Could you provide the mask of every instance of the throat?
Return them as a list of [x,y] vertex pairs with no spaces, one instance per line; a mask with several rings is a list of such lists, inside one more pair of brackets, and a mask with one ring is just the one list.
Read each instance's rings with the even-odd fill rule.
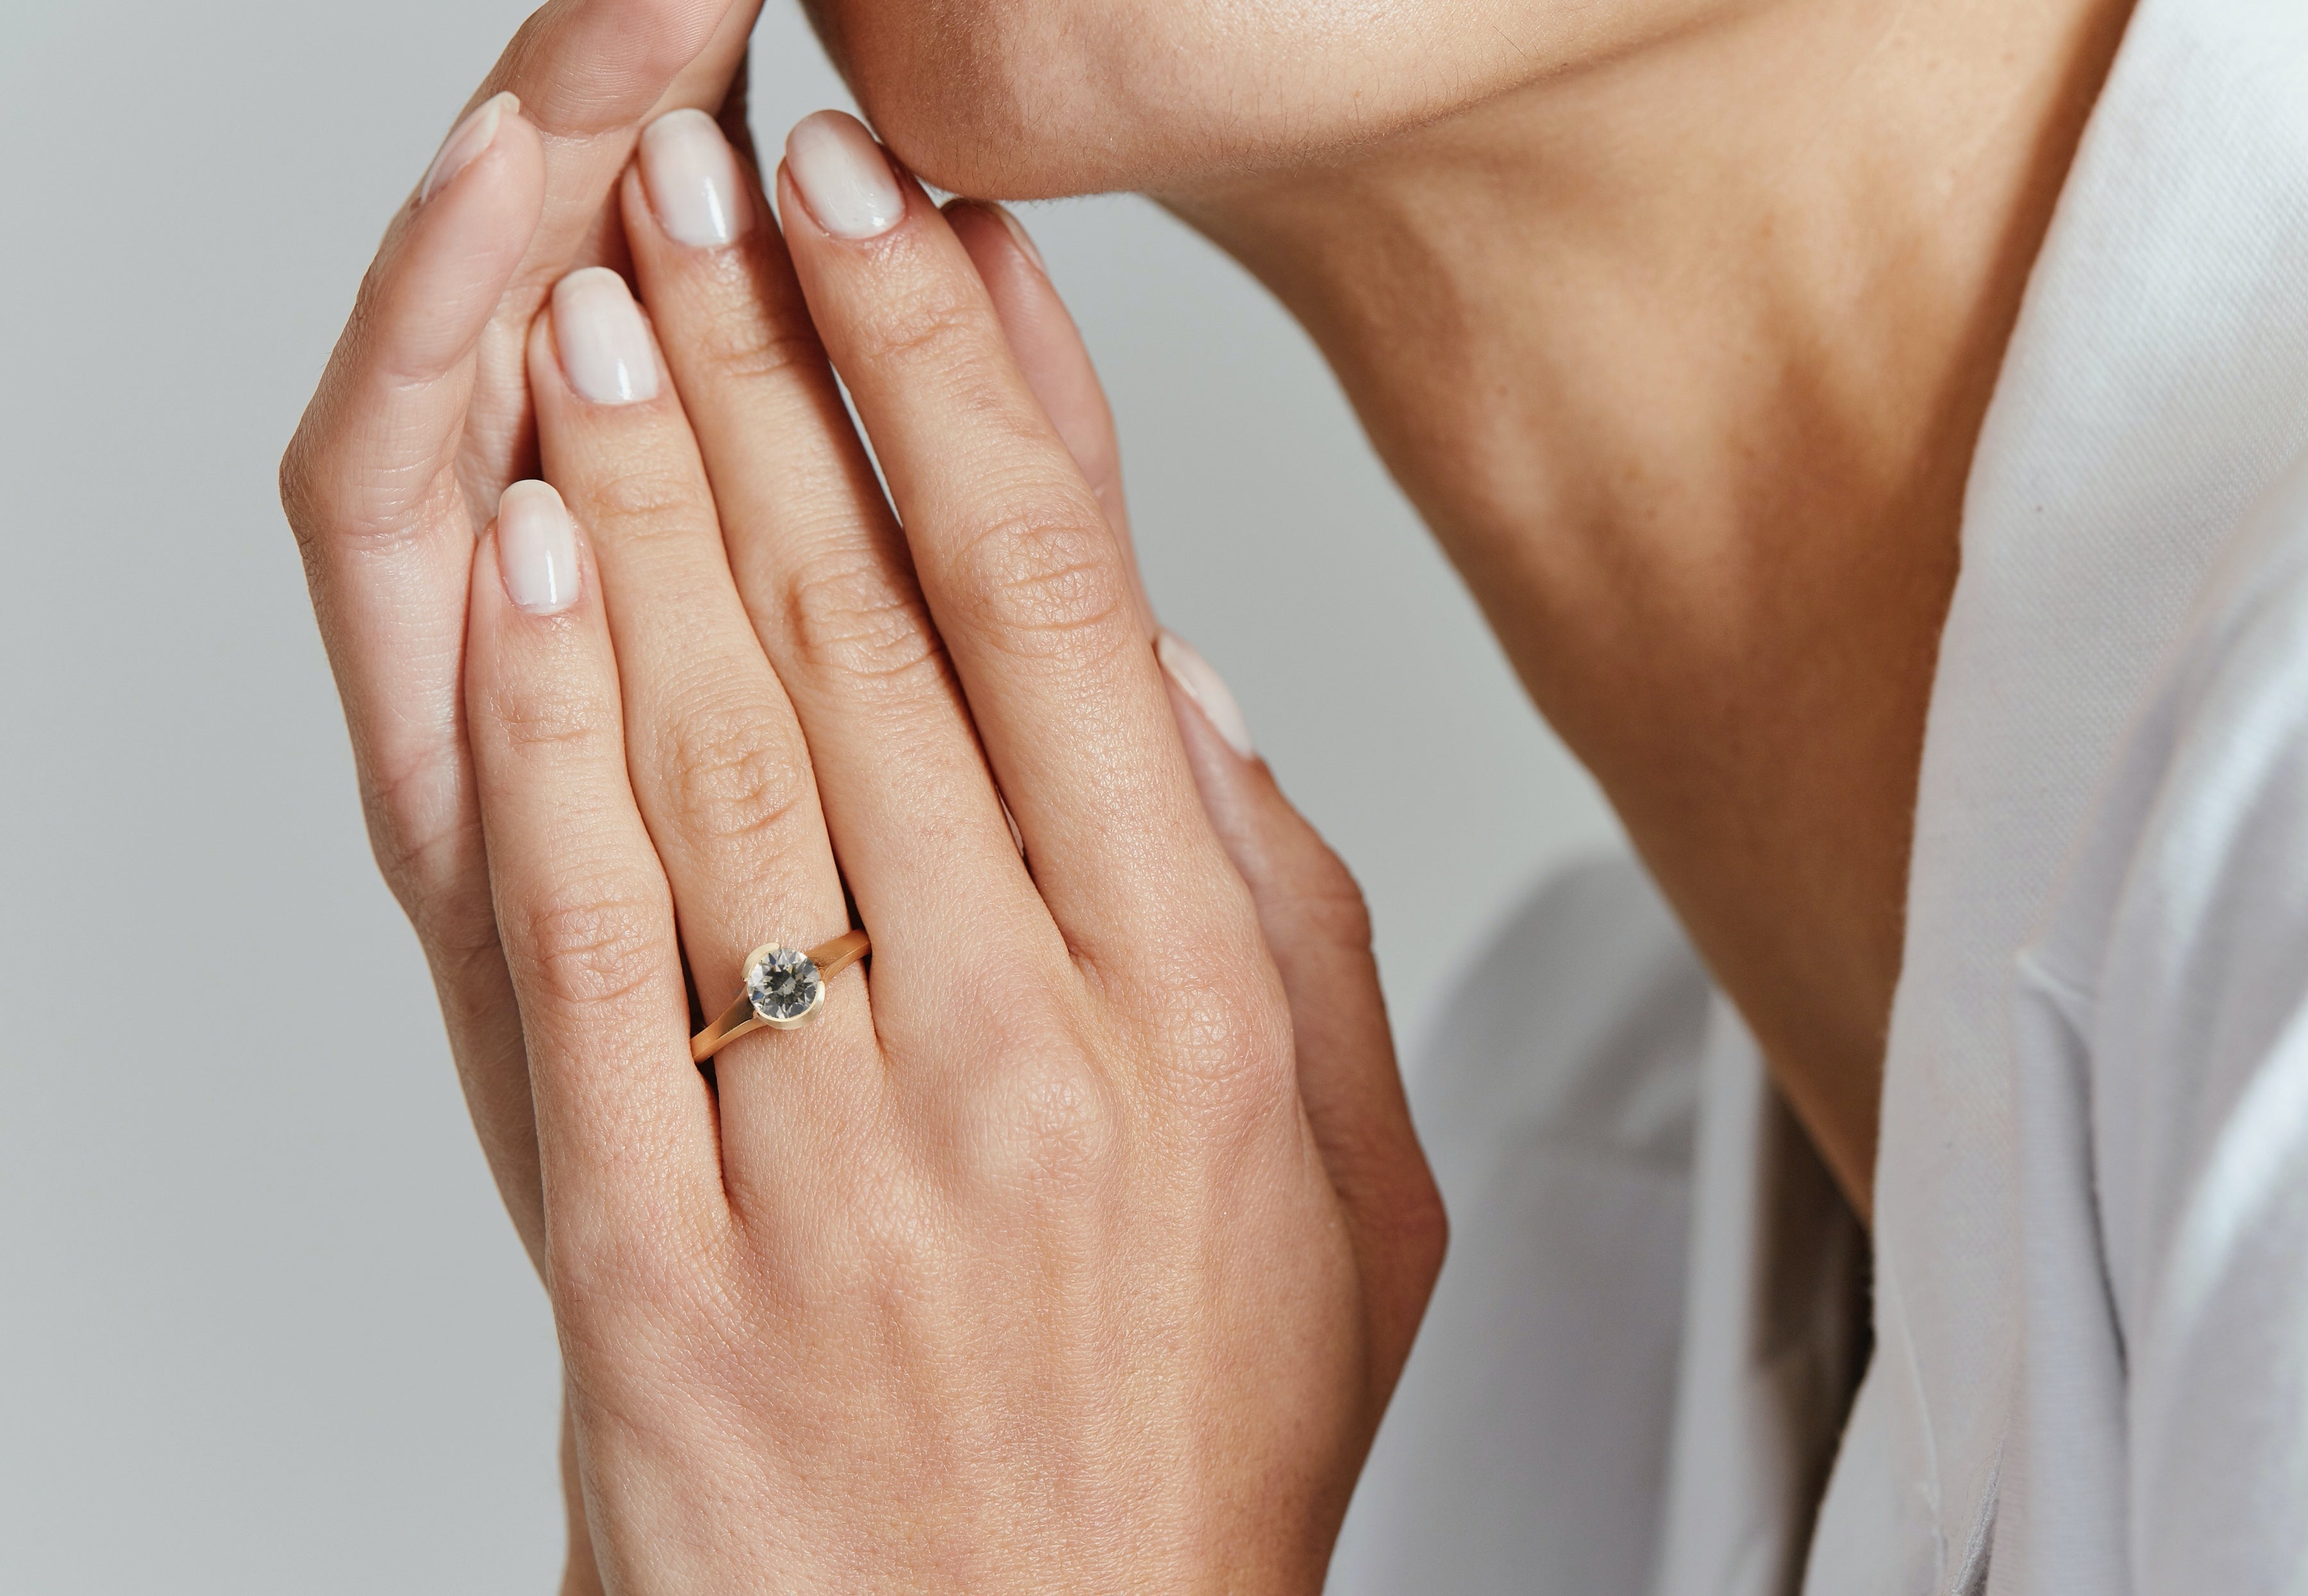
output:
[[1575,76],[1544,79],[1319,170],[1263,174],[1165,202],[1262,278],[1322,345],[1378,449],[1466,579],[1539,708],[1598,778],[1854,1207],[1869,1214],[1883,1047],[1900,960],[1912,810],[1939,636],[1957,575],[1963,485],[2027,277],[2125,18],[2128,0],[2059,0],[2041,7],[1922,0],[1896,10],[1832,1],[1770,5],[1674,32]]

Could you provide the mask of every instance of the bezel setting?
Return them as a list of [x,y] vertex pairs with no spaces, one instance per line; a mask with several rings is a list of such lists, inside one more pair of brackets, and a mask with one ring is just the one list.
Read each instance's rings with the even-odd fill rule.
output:
[[743,979],[745,996],[761,1024],[776,1028],[793,1028],[808,1023],[823,1005],[825,988],[822,972],[809,954],[771,943],[755,950],[746,960]]

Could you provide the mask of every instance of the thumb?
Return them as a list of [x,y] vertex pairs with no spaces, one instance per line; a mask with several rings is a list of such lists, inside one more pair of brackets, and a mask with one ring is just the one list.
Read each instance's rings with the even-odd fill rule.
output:
[[1370,919],[1359,888],[1344,863],[1281,794],[1266,763],[1256,756],[1239,705],[1215,670],[1184,641],[1165,629],[1155,644],[1205,811],[1249,888],[1287,997],[1294,1028],[1299,1094],[1324,1163],[1346,1209],[1363,1278],[1377,1395],[1382,1402],[1401,1369],[1441,1265],[1448,1223],[1412,1125],[1396,1060],[1372,948]]

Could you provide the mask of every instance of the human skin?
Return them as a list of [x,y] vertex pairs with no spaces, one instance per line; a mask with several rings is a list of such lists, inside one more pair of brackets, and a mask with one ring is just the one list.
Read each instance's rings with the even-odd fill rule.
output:
[[1956,574],[1962,485],[2028,273],[2130,1],[1627,0],[1600,8],[1543,0],[1391,0],[1331,7],[1275,0],[808,0],[822,36],[893,150],[934,183],[1004,199],[1124,185],[1151,192],[1259,275],[1317,339],[1381,453],[1472,589],[1537,705],[1600,784],[1853,1206],[1869,1214],[1884,1039],[1900,959],[1912,808],[1937,641]]
[[[1847,1191],[1865,1210],[1882,1036],[1897,966],[1908,828],[1933,652],[1953,572],[1960,482],[2028,266],[2122,19],[2119,5],[2075,0],[2013,15],[1951,0],[1881,12],[1837,4],[1595,8],[1421,4],[1345,8],[842,2],[821,7],[820,28],[900,156],[944,186],[1019,196],[1127,184],[1151,191],[1257,270],[1322,343],[1385,456],[1473,585],[1540,706],[1596,771]],[[553,1281],[530,1062],[489,886],[460,674],[469,552],[500,486],[532,459],[520,352],[547,290],[570,266],[615,255],[608,186],[644,121],[674,104],[723,108],[745,8],[598,1],[547,8],[492,79],[530,107],[472,168],[426,202],[472,229],[459,254],[416,205],[400,218],[283,479],[348,704],[379,854],[426,942],[477,1121],[518,1226]],[[1197,755],[1196,789],[1252,898],[1293,1020],[1365,989],[1350,934],[1290,936],[1290,904],[1338,901],[1328,860],[1251,775]],[[1331,1440],[1298,1458],[1328,1482],[1299,1501],[1341,1502],[1358,1447]],[[1024,348],[1021,371],[1068,444],[1096,432],[1060,403]],[[1183,702],[1176,718],[1189,755],[1222,747]],[[482,211],[530,216],[528,230],[492,228]],[[571,1583],[592,1577],[580,1532]],[[1272,1583],[1306,1578],[1286,1556]]]
[[[787,243],[764,225],[704,248],[671,238],[633,172],[615,210],[664,351],[612,273],[565,272],[541,316],[514,305],[567,150],[495,98],[459,129],[392,232],[282,476],[352,724],[380,857],[427,944],[485,1146],[553,1299],[569,1383],[570,1589],[1313,1588],[1432,1284],[1442,1214],[1409,1127],[1352,879],[1281,799],[1208,668],[1156,633],[1131,565],[1104,400],[1048,281],[999,212],[939,213],[849,125],[901,203],[872,241],[823,232],[788,184]],[[764,927],[838,928],[847,890],[876,940],[871,976],[845,975],[810,1029],[736,1043],[704,1077],[688,1061],[685,963],[717,1011]],[[469,504],[490,334],[522,321],[534,461],[568,496],[528,484],[486,521]],[[835,390],[820,333],[866,420],[906,526],[900,535]],[[602,293],[625,307],[622,405],[598,391]],[[461,617],[462,649],[418,648],[442,607]],[[663,116],[725,151],[708,118]]]

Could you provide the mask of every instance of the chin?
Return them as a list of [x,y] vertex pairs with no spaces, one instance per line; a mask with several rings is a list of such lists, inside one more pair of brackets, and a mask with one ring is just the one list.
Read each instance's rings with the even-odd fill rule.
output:
[[1519,58],[1494,59],[1483,30],[1466,27],[1462,0],[805,0],[814,24],[871,123],[899,159],[928,183],[954,193],[1019,201],[1125,189],[1163,193],[1318,158],[1448,112],[1455,104],[1503,87]]
[[1158,185],[1195,159],[1183,145],[1210,141],[1212,128],[1180,139],[1199,119],[1175,88],[1178,73],[1156,64],[1179,61],[1178,25],[1193,9],[1177,0],[807,0],[812,21],[868,119],[893,153],[922,179],[946,190],[995,199],[1029,199]]

